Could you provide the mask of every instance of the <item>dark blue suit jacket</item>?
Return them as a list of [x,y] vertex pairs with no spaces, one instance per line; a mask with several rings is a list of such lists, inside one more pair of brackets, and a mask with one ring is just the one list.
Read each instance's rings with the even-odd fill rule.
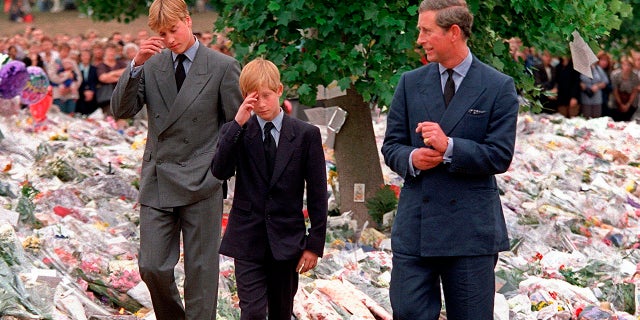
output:
[[[229,122],[222,126],[216,151],[212,165],[212,170],[215,177],[224,180],[228,179],[235,174],[235,186],[232,206],[227,227],[221,243],[220,253],[235,258],[247,260],[259,260],[264,258],[268,245],[276,260],[287,260],[299,258],[303,250],[307,249],[322,257],[325,242],[327,213],[327,185],[325,160],[319,128],[284,114],[272,179],[268,180],[261,128],[254,114],[242,128],[236,121]],[[306,236],[303,212],[303,203],[305,187],[307,192],[306,202],[311,226]]]
[[[460,256],[492,254],[509,249],[508,236],[500,201],[498,188],[494,175],[505,172],[509,168],[514,150],[518,104],[517,95],[512,78],[500,73],[473,57],[473,62],[449,106],[445,107],[437,62],[403,74],[396,90],[387,120],[387,129],[382,151],[386,164],[405,179],[401,192],[397,213],[392,230],[392,251],[418,256]],[[454,139],[452,162],[421,172],[415,177],[409,173],[409,154],[416,148],[424,147],[422,136],[414,131],[418,123],[425,121],[438,122],[447,137]]]

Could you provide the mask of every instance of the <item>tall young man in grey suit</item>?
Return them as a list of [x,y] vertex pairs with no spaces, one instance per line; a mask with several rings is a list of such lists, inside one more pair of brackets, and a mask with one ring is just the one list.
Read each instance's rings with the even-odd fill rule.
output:
[[[184,0],[155,0],[149,8],[149,27],[158,34],[142,42],[138,53],[119,80],[113,94],[111,106],[114,115],[118,118],[132,117],[146,104],[149,119],[147,139],[143,160],[140,187],[140,245],[139,266],[142,278],[150,290],[156,318],[160,320],[194,320],[215,319],[218,282],[218,250],[221,233],[222,194],[221,181],[213,177],[210,167],[215,151],[219,126],[234,117],[242,101],[238,81],[241,66],[235,59],[211,50],[197,41],[192,32],[192,22]],[[183,239],[185,275],[183,306],[174,277],[174,268],[180,257],[180,235]]]
[[382,149],[386,164],[405,179],[392,232],[393,266],[390,287],[390,296],[395,320],[438,319],[441,308],[441,283],[448,320],[493,320],[495,286],[494,269],[500,252],[510,248],[495,175],[504,172],[509,168],[514,151],[517,115],[519,106],[513,79],[480,62],[467,47],[473,19],[464,0],[425,0],[420,5],[418,23],[419,36],[417,42],[425,51],[429,64],[402,75],[393,99],[387,121],[387,129]]

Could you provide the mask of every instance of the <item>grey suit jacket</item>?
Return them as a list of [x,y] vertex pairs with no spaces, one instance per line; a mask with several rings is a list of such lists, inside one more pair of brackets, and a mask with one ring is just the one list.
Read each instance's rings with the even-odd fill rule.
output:
[[242,100],[238,82],[240,66],[236,60],[207,48],[201,44],[198,49],[180,92],[176,88],[171,52],[166,50],[152,57],[144,63],[142,72],[135,78],[131,78],[130,64],[118,82],[112,96],[111,109],[116,118],[131,118],[146,105],[148,113],[148,132],[142,167],[139,202],[144,205],[159,208],[167,208],[191,204],[211,196],[220,189],[221,182],[210,173],[210,165],[214,155],[220,125],[233,119]]
[[[434,63],[403,74],[396,90],[387,120],[387,129],[382,149],[386,164],[405,179],[392,232],[392,249],[396,252],[419,256],[464,256],[493,254],[509,248],[508,236],[500,201],[498,188],[494,175],[504,172],[509,168],[514,150],[517,115],[519,107],[513,79],[484,64],[474,57],[471,66],[448,107],[445,108],[438,65]],[[452,138],[454,143],[451,164],[442,163],[434,168],[422,171],[415,177],[409,174],[409,156],[414,149],[424,147],[422,136],[414,131],[418,123],[425,121],[437,122],[447,136]]]

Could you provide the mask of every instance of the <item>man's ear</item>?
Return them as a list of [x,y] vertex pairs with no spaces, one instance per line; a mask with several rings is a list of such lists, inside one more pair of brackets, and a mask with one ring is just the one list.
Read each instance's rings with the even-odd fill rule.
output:
[[461,38],[463,33],[461,29],[458,24],[454,24],[450,27],[449,31],[450,31],[452,36],[452,40],[456,40]]

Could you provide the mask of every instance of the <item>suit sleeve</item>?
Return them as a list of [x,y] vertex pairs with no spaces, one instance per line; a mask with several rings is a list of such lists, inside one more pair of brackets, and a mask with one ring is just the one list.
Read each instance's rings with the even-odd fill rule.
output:
[[233,62],[228,64],[221,81],[220,88],[220,105],[224,118],[220,120],[221,123],[225,123],[233,120],[239,107],[242,103],[243,99],[240,91],[239,84],[240,64],[234,59]]
[[309,139],[309,144],[306,167],[306,171],[307,209],[311,225],[307,239],[306,249],[312,251],[320,257],[323,255],[326,233],[327,213],[328,215],[326,165],[320,132],[317,127],[313,127],[308,133]]
[[385,136],[381,151],[383,155],[386,165],[401,176],[404,180],[411,179],[409,164],[409,158],[411,153],[415,148],[411,146],[411,135],[408,123],[409,112],[406,99],[406,89],[405,85],[407,81],[406,74],[401,77],[395,92],[387,119],[387,124]]
[[236,121],[229,121],[222,126],[220,130],[218,142],[212,163],[211,168],[213,175],[220,180],[226,180],[230,178],[235,174],[235,170],[237,159],[240,155],[239,144],[241,140],[244,130]]
[[111,111],[116,119],[124,119],[133,117],[141,110],[144,105],[144,66],[138,76],[133,78],[131,76],[131,64],[125,70],[119,79],[112,94],[111,103]]

